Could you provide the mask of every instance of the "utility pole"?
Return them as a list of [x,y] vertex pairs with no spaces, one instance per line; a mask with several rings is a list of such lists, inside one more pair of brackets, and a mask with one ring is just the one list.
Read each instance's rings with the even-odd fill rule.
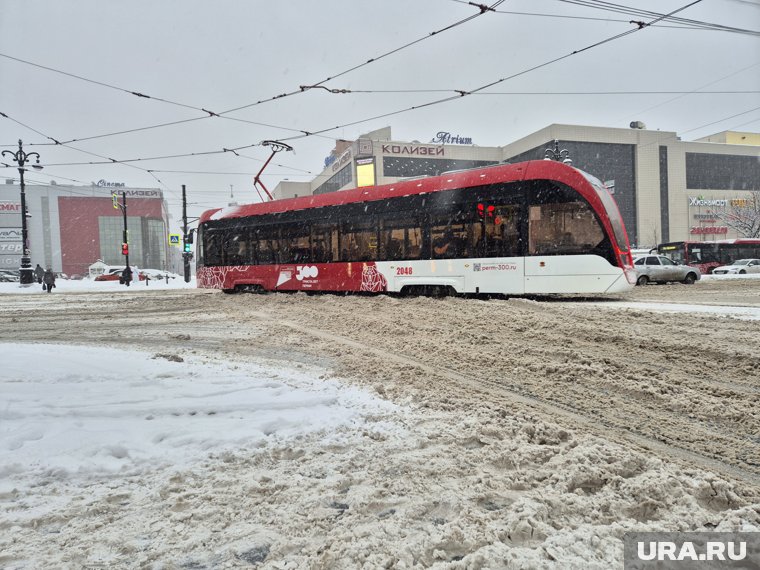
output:
[[124,285],[129,286],[132,279],[132,275],[131,268],[129,264],[129,248],[127,222],[127,215],[126,192],[122,191],[122,202],[120,206],[123,214],[123,230],[122,253],[125,257],[125,262]]
[[190,262],[193,255],[190,250],[190,246],[192,242],[192,238],[188,239],[188,227],[186,193],[186,187],[183,183],[182,187],[183,223],[183,252],[182,254],[183,258],[184,280],[186,283],[190,283]]

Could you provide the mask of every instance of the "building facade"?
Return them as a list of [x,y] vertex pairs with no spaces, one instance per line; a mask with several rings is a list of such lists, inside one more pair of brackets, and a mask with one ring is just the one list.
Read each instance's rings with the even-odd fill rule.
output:
[[624,219],[631,243],[641,247],[669,241],[722,239],[744,237],[725,224],[725,215],[732,206],[747,200],[760,189],[760,134],[728,132],[689,142],[680,140],[676,133],[635,128],[623,129],[555,124],[501,147],[478,147],[467,137],[439,131],[430,143],[392,141],[390,127],[364,135],[355,141],[340,141],[325,162],[325,170],[312,181],[280,183],[274,190],[275,199],[337,191],[362,186],[391,183],[404,178],[438,175],[444,172],[499,163],[541,159],[557,140],[561,150],[567,150],[574,166],[604,181],[615,197]]
[[[38,264],[69,275],[87,275],[89,266],[99,259],[110,265],[125,265],[122,250],[124,222],[122,210],[114,207],[112,193],[116,193],[120,204],[124,192],[127,202],[127,222],[130,264],[143,268],[168,269],[168,209],[160,189],[148,188],[127,188],[120,185],[67,186],[52,183],[48,185],[25,184],[28,237],[32,266]],[[22,252],[20,188],[15,179],[6,179],[6,183],[0,186],[0,269],[18,269]]]

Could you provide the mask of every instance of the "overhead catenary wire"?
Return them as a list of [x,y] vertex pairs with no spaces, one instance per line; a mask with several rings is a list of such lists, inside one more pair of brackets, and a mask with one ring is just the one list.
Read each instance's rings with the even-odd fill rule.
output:
[[[563,96],[580,95],[584,96],[593,95],[607,96],[648,95],[679,95],[696,94],[713,95],[717,94],[730,95],[760,94],[760,90],[730,90],[698,91],[690,90],[686,91],[664,90],[639,90],[635,91],[522,91],[500,92],[473,92],[472,95],[527,96]],[[345,92],[355,94],[374,94],[431,93],[461,93],[461,90],[453,89],[422,89],[372,90],[350,89]]]
[[[471,95],[487,95],[492,94],[482,90],[517,76],[551,64],[613,40],[638,31],[644,28],[641,27],[625,32],[552,60],[519,73],[496,81],[484,86],[468,91],[454,90],[455,96],[440,100],[431,102],[371,118],[353,122],[312,133],[299,129],[292,129],[293,131],[303,133],[303,135],[294,138],[303,138],[303,136],[318,136],[322,133],[341,128],[376,119],[376,118],[389,116],[411,110],[421,108]],[[211,151],[138,158],[122,160],[119,160],[90,153],[103,159],[104,157],[105,162],[96,162],[68,163],[50,164],[50,166],[68,165],[99,164],[123,164],[137,168],[151,174],[156,180],[161,181],[152,173],[157,173],[162,171],[157,170],[141,168],[129,163],[144,161],[184,157],[189,157],[218,154],[226,152],[233,152],[238,156],[242,156],[233,151],[254,147],[259,145],[255,144],[231,149],[226,149]],[[55,140],[39,131],[34,131],[51,140]],[[682,10],[694,4],[698,3],[698,0],[678,10]],[[88,152],[81,149],[69,147],[82,152]],[[645,27],[649,27],[652,23],[648,23]],[[30,128],[22,123],[18,123],[24,126]],[[293,140],[291,139],[281,139],[284,140]]]
[[708,123],[686,130],[680,132],[680,134],[684,134],[698,130],[710,126],[741,116],[745,115],[752,112],[760,110],[760,105],[759,107],[755,107],[739,113]]
[[[118,91],[138,97],[198,111],[204,114],[203,116],[96,135],[85,137],[81,137],[64,141],[68,143],[85,141],[194,122],[214,117],[231,120],[290,131],[298,131],[291,128],[265,124],[234,117],[227,117],[228,114],[265,103],[306,92],[314,88],[318,88],[327,82],[357,70],[470,21],[494,9],[506,0],[496,0],[492,5],[488,6],[480,4],[469,3],[479,9],[479,13],[466,17],[415,40],[371,58],[362,63],[353,66],[310,85],[300,85],[298,89],[266,98],[255,102],[219,112],[147,94],[93,79],[26,60],[6,54],[0,53],[1,57],[100,86]],[[51,139],[54,144],[62,144],[55,139]]]
[[729,74],[704,84],[703,84],[687,93],[668,99],[658,104],[636,112],[634,115],[638,116],[651,110],[668,104],[681,98],[688,95],[703,93],[710,93],[706,91],[701,90],[705,88],[716,84],[741,73],[758,65],[760,65],[760,61],[735,71]]
[[459,26],[483,15],[493,10],[506,0],[498,0],[489,6],[469,2],[469,4],[478,7],[480,11],[479,13],[469,16],[435,31],[431,32],[427,35],[407,43],[368,60],[362,63],[351,67],[339,73],[332,75],[312,84],[301,85],[298,91],[293,91],[286,94],[279,95],[274,98],[259,101],[227,110],[220,114],[226,114],[245,109],[276,99],[321,87],[326,83],[369,65],[417,44],[430,38]]
[[[652,27],[673,29],[706,30],[739,33],[751,35],[760,35],[760,31],[748,30],[693,20],[678,18],[669,18],[668,21],[675,21],[675,25],[657,24]],[[567,14],[555,14],[532,12],[526,12],[497,9],[493,11],[498,14],[565,19],[608,22],[623,23],[632,23],[629,19],[625,20],[621,19],[584,16],[579,16]],[[617,5],[604,6],[590,3],[574,2],[567,3],[576,4],[590,8],[604,10],[639,17],[654,17],[661,15],[656,12],[648,11]],[[467,0],[450,0],[455,3],[468,4]]]
[[443,98],[407,108],[376,115],[372,117],[314,131],[304,131],[303,135],[284,138],[279,139],[285,141],[295,140],[318,134],[323,134],[327,132],[360,124],[367,122],[437,105],[466,97],[485,90],[496,85],[548,66],[576,55],[640,31],[665,18],[688,8],[701,2],[703,0],[695,0],[665,15],[659,17],[643,25],[612,36],[566,54],[500,79],[491,82],[471,90],[465,90],[457,91],[457,95]]
[[[659,16],[654,20],[643,25],[612,36],[571,52],[497,80],[468,91],[457,91],[457,95],[386,113],[336,126],[314,131],[298,130],[303,134],[291,137],[278,138],[282,141],[290,141],[318,135],[328,132],[399,114],[440,104],[458,99],[481,92],[496,85],[558,62],[568,58],[640,31],[653,24],[701,2],[703,0],[695,0],[667,14]],[[230,149],[150,157],[146,157],[118,160],[107,158],[106,162],[60,163],[49,166],[93,165],[119,162],[125,164],[136,162],[217,154],[261,145],[259,143]]]
[[[691,19],[678,17],[674,17],[673,13],[665,15],[657,12],[647,10],[643,10],[600,0],[557,0],[558,2],[629,15],[647,18],[660,18],[664,21],[676,23],[693,28],[744,34],[754,36],[760,36],[760,31],[750,30],[717,24]],[[642,22],[631,22],[634,23],[644,23]]]

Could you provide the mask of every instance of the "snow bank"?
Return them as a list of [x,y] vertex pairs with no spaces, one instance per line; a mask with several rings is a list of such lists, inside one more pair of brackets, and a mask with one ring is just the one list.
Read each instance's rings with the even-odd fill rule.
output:
[[[50,295],[67,292],[92,292],[127,293],[136,291],[197,288],[196,280],[193,276],[188,284],[181,278],[169,279],[168,283],[164,280],[152,279],[146,283],[145,281],[133,282],[130,286],[120,285],[118,281],[97,281],[88,278],[80,280],[56,279],[56,286]],[[0,294],[43,294],[48,295],[37,282],[27,286],[22,286],[16,282],[0,282]]]
[[46,344],[0,344],[0,391],[5,395],[0,420],[0,493],[75,475],[80,480],[107,474],[133,475],[164,466],[183,467],[214,452],[261,448],[269,443],[322,430],[327,434],[342,425],[361,425],[364,412],[393,407],[357,389],[342,388],[333,381],[319,380],[307,371],[269,369],[261,366],[172,361],[178,357],[104,348],[62,346]]

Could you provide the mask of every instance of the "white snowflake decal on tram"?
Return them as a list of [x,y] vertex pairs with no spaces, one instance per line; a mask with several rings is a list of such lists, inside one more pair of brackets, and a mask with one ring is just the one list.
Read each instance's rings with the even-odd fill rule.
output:
[[197,282],[199,287],[206,288],[223,289],[228,274],[232,272],[242,272],[243,270],[237,267],[213,266],[199,269],[197,273]]

